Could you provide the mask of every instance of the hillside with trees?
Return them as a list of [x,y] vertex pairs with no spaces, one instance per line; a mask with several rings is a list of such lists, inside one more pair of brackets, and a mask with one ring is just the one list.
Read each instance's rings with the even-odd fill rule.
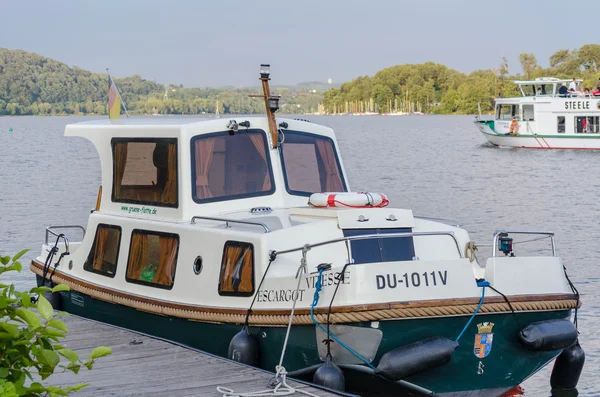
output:
[[442,65],[430,62],[422,64],[393,66],[379,71],[373,77],[365,76],[359,77],[352,81],[342,84],[340,88],[328,90],[325,94],[323,102],[325,111],[329,113],[340,113],[372,111],[382,113],[393,111],[414,111],[419,109],[426,113],[458,114],[473,114],[477,112],[479,102],[483,112],[493,111],[493,99],[499,96],[510,96],[517,95],[516,86],[512,81],[522,79],[532,79],[540,77],[575,78],[584,78],[584,88],[595,88],[600,74],[600,44],[589,44],[575,50],[559,50],[550,57],[548,67],[541,67],[533,53],[520,54],[520,64],[522,72],[515,75],[509,75],[509,66],[505,57],[500,65],[491,69],[474,71],[468,75]]
[[[517,95],[514,79],[531,79],[539,77],[583,78],[585,88],[595,87],[600,76],[600,44],[587,44],[578,49],[557,51],[549,58],[548,67],[541,66],[532,52],[520,54],[520,73],[511,75],[506,58],[496,67],[466,74],[435,63],[397,65],[381,70],[373,76],[361,76],[334,89],[322,82],[312,82],[289,86],[273,86],[273,93],[281,96],[281,113],[330,113],[410,111],[444,114],[475,114],[480,103],[483,112],[491,112],[495,97]],[[29,52],[0,48],[0,115],[104,115],[107,110],[107,75],[94,73]],[[248,98],[248,94],[260,93],[260,87],[240,88],[187,88],[180,85],[164,85],[136,75],[115,80],[131,114],[199,114],[214,113],[218,105],[221,114],[260,114],[264,112],[264,104],[261,99]]]
[[[93,73],[77,67],[71,67],[55,60],[25,51],[0,48],[0,115],[102,115],[107,113],[108,78],[106,74]],[[220,113],[264,113],[264,102],[260,99],[248,98],[248,94],[262,92],[259,86],[242,89],[226,88],[186,88],[181,85],[165,85],[144,79],[138,75],[114,79],[130,114],[193,114],[214,113],[218,104]],[[291,86],[272,86],[273,94],[281,95],[280,108],[283,113],[305,113],[316,112],[327,86],[319,82],[312,82]]]

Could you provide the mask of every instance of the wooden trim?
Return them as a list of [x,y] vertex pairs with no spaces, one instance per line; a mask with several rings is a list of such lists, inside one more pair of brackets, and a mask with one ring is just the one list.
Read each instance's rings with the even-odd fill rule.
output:
[[[78,285],[105,293],[128,299],[165,307],[182,310],[208,312],[237,315],[246,315],[247,309],[238,309],[184,304],[150,298],[111,289],[87,282],[69,275],[57,269],[56,274],[68,281]],[[411,301],[339,306],[332,307],[332,313],[366,312],[375,310],[398,309],[408,309],[434,307],[473,305],[479,303],[480,298],[461,298],[457,299],[444,299]],[[542,295],[520,295],[510,296],[510,302],[528,302],[568,300],[576,299],[575,294],[546,294]],[[252,309],[252,315],[259,316],[287,315],[291,311],[287,309]],[[500,296],[485,297],[485,303],[505,303],[504,299]],[[37,269],[39,271],[43,271],[43,264],[33,259],[31,265],[31,270]],[[295,313],[299,315],[306,315],[310,314],[310,309],[296,309]],[[327,308],[318,308],[314,310],[315,314],[327,314]]]

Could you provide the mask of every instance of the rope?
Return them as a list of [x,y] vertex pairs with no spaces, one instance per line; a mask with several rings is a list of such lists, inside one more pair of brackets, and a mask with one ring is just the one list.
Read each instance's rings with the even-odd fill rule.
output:
[[322,272],[326,269],[324,268],[319,269],[318,280],[315,286],[315,291],[313,300],[310,311],[310,316],[312,321],[318,328],[327,333],[328,339],[327,341],[328,345],[328,356],[330,356],[329,346],[330,342],[329,337],[333,338],[339,344],[367,365],[373,369],[376,369],[369,361],[364,358],[358,353],[348,346],[342,341],[332,332],[331,332],[316,321],[313,314],[314,308],[317,304],[319,300],[319,293],[322,289],[321,280]]
[[[273,390],[269,389],[253,392],[237,393],[231,389],[217,385],[217,391],[225,397],[258,397],[281,396],[291,395],[299,392],[311,397],[320,397],[312,393],[304,390],[294,388],[287,383],[287,371],[283,365],[285,355],[294,315],[296,305],[299,293],[298,293],[303,276],[307,271],[306,252],[310,249],[307,244],[303,249],[301,263],[296,274],[298,281],[295,294],[294,293],[293,303],[286,332],[279,363],[276,367],[275,380],[277,382]],[[323,273],[321,270],[319,276]]]
[[475,310],[465,326],[458,336],[455,341],[458,343],[460,339],[479,311],[480,310],[484,300],[485,296],[485,288],[491,285],[488,282],[483,279],[477,281],[477,285],[482,288],[482,295],[476,310]]
[[263,275],[256,291],[258,291],[257,292],[254,296],[250,306],[246,314],[246,319],[245,317],[244,325],[247,331],[249,317],[252,311],[252,308],[258,295],[258,292],[260,289],[270,268],[271,265],[276,258],[276,253],[275,251],[271,251],[269,255],[269,262]]
[[[209,311],[205,308],[189,309],[166,306],[160,302],[152,303],[106,292],[91,288],[57,274],[54,278],[55,282],[69,286],[73,291],[77,291],[97,299],[112,303],[123,305],[147,312],[205,322],[243,324],[246,315]],[[397,308],[331,313],[330,321],[335,324],[346,323],[428,317],[442,317],[472,314],[476,308],[477,304],[466,304],[464,305],[444,305],[429,307]],[[553,300],[514,302],[510,303],[515,311],[541,311],[574,309],[581,306],[581,302],[576,299],[558,299]],[[250,315],[248,324],[258,326],[274,326],[287,325],[289,318],[287,314],[277,315],[259,314],[261,315]],[[511,307],[504,302],[500,303],[484,303],[479,310],[483,313],[499,313],[511,311]],[[293,325],[309,325],[313,323],[309,315],[294,315]],[[327,313],[313,315],[316,320],[323,323],[327,321]],[[33,265],[29,268],[37,275],[42,276],[42,269]]]
[[470,241],[466,244],[465,248],[465,252],[464,254],[467,259],[471,262],[473,262],[477,260],[476,255],[476,251],[478,251],[478,248],[474,241]]

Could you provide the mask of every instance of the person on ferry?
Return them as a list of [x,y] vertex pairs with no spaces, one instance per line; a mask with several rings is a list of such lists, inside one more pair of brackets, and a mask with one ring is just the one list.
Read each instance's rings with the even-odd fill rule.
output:
[[569,85],[568,91],[572,93],[576,93],[578,91],[577,86],[576,78],[573,78],[572,82]]
[[563,97],[567,97],[566,96],[568,92],[567,88],[566,83],[562,83],[562,84],[559,90],[559,96]]

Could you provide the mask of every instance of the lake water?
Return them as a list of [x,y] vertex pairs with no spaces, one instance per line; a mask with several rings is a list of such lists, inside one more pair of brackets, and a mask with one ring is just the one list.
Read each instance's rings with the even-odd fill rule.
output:
[[[494,229],[513,229],[548,230],[556,232],[557,254],[563,258],[571,277],[581,294],[584,305],[579,314],[580,342],[586,353],[586,364],[578,387],[580,396],[600,396],[599,338],[600,318],[596,313],[600,305],[598,278],[600,230],[600,176],[600,151],[553,151],[497,148],[488,146],[473,124],[473,118],[465,116],[349,117],[303,116],[306,119],[335,128],[352,191],[386,192],[393,207],[411,208],[415,214],[459,219],[475,241],[490,245]],[[38,253],[44,238],[44,226],[54,224],[87,224],[87,217],[95,204],[100,178],[100,163],[93,145],[83,138],[63,138],[65,124],[90,119],[85,117],[0,117],[0,255],[13,254],[25,247],[33,250],[21,261],[25,264]],[[550,396],[549,378],[551,370],[551,365],[523,384],[526,396]],[[32,287],[35,277],[26,269],[13,280],[19,287]],[[488,256],[491,248],[482,246],[478,255],[481,260]]]

